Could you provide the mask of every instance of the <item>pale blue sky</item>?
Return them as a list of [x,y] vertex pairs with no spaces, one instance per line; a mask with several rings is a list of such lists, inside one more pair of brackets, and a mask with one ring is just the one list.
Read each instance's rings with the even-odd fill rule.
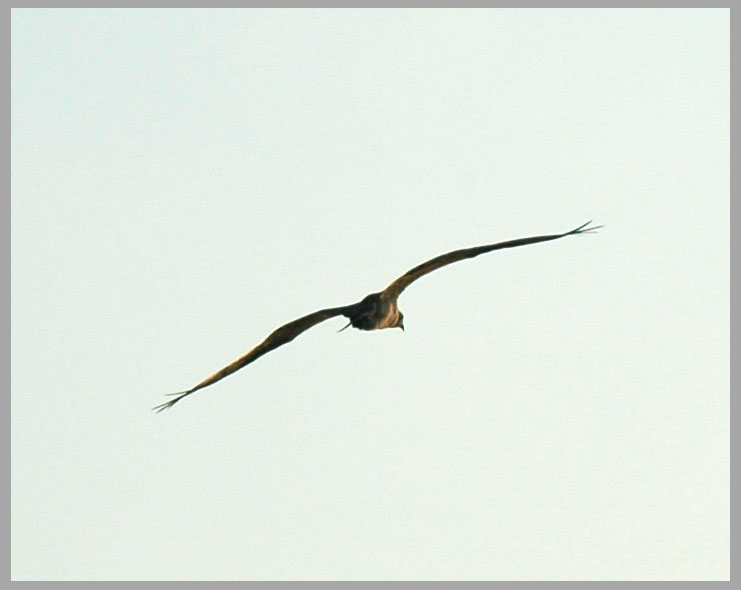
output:
[[[12,579],[729,579],[729,10],[238,10],[15,10],[12,17]],[[570,229],[590,219],[608,226],[598,234],[497,252],[438,271],[411,286],[399,300],[407,329],[335,334],[343,319],[331,320],[162,415],[150,413],[165,393],[188,388],[252,348],[276,326],[316,309],[354,302],[428,258],[461,247]]]

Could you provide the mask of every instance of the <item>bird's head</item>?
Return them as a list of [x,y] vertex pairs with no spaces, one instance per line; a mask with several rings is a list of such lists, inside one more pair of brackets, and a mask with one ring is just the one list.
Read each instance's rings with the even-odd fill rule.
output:
[[404,331],[404,327],[403,320],[404,317],[402,312],[398,312],[397,320],[394,326],[400,328]]

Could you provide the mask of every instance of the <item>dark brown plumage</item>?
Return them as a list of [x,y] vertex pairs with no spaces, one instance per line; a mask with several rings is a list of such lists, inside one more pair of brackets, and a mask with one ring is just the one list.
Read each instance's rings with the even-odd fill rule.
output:
[[173,394],[174,399],[153,408],[158,412],[170,407],[185,397],[222,379],[251,363],[265,354],[291,341],[304,331],[321,322],[339,315],[349,318],[349,322],[341,331],[350,326],[363,330],[373,330],[396,327],[404,329],[403,314],[398,310],[397,300],[401,293],[413,282],[424,275],[449,264],[496,250],[521,246],[594,231],[604,226],[587,227],[591,221],[573,230],[560,234],[537,236],[512,240],[494,244],[456,250],[436,257],[415,267],[394,281],[382,292],[370,294],[359,302],[345,306],[320,310],[288,323],[273,331],[265,340],[243,356],[190,389]]

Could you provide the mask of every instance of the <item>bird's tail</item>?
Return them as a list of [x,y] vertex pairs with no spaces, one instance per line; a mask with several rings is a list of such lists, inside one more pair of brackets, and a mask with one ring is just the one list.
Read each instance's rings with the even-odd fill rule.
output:
[[349,327],[350,327],[352,323],[351,321],[338,331],[338,333],[343,331]]

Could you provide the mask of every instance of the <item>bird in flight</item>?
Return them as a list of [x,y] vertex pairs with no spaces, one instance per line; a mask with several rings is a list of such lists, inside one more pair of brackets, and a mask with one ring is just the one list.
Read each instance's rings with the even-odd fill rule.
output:
[[319,323],[336,316],[343,316],[350,320],[340,331],[350,326],[365,331],[389,328],[404,328],[402,312],[398,308],[397,299],[410,284],[419,278],[446,265],[496,250],[527,245],[595,231],[603,226],[590,226],[590,221],[570,231],[559,234],[535,236],[451,251],[431,259],[413,268],[394,281],[381,292],[369,294],[360,301],[354,304],[320,310],[290,322],[276,329],[266,339],[240,358],[186,391],[169,394],[174,398],[153,408],[157,413],[171,407],[179,401],[197,391],[215,383],[253,362],[270,351],[290,342],[300,334]]

